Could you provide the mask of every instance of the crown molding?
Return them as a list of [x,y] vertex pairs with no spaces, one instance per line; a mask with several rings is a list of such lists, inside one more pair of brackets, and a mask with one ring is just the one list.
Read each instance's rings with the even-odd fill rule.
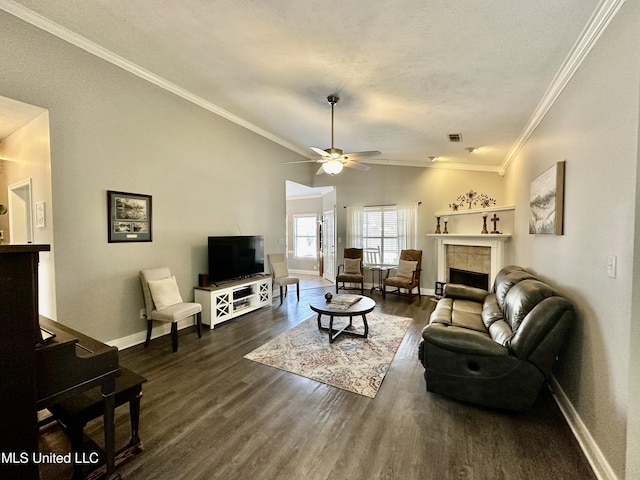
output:
[[[626,0],[602,0],[540,101],[526,125],[500,166],[450,163],[433,163],[427,164],[420,162],[379,160],[366,162],[372,164],[444,169],[494,172],[503,176],[511,164],[571,79],[599,38]],[[312,159],[309,152],[265,130],[181,87],[145,69],[105,48],[10,0],[0,0],[0,9],[59,38],[182,98],[290,150],[306,158]]]
[[611,21],[626,0],[603,0],[592,16],[549,86],[520,135],[510,150],[499,168],[499,174],[504,175],[511,164],[567,85]]
[[11,0],[0,0],[0,8],[10,14],[102,59],[120,68],[209,111],[305,157],[309,157],[309,153],[302,149],[245,120],[189,91],[151,72],[99,45],[69,30],[39,14],[20,5]]
[[488,172],[495,173],[499,173],[499,166],[496,166],[484,164],[473,164],[457,163],[438,161],[434,162],[428,161],[393,160],[383,159],[368,159],[361,163],[394,166],[400,166],[420,168],[445,169],[450,170],[462,170]]

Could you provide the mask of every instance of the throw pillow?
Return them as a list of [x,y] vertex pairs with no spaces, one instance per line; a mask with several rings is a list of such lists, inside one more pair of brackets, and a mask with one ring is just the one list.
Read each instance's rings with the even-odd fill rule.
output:
[[417,261],[413,261],[399,260],[399,264],[398,269],[396,276],[408,278],[413,278],[413,273],[417,267]]
[[359,259],[353,259],[346,258],[344,259],[345,273],[348,274],[361,274],[360,265],[361,260]]
[[159,310],[183,302],[174,276],[163,279],[152,281],[148,281],[148,285],[151,293],[152,298],[157,310]]
[[273,275],[275,278],[284,277],[288,276],[288,270],[286,262],[275,262],[273,263],[272,264],[272,271]]

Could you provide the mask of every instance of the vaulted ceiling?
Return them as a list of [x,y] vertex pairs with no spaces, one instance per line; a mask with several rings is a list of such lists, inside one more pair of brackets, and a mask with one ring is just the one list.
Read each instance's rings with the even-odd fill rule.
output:
[[[328,148],[331,142],[329,94],[336,93],[341,97],[335,108],[335,146],[346,151],[379,150],[383,155],[369,162],[401,165],[502,170],[562,84],[557,79],[567,75],[567,66],[604,0],[441,0],[435,1],[413,0],[155,0],[135,1],[113,0],[22,0],[2,1],[0,7],[146,78],[310,158],[317,158],[308,147]],[[451,142],[448,134],[461,134],[461,142]]]

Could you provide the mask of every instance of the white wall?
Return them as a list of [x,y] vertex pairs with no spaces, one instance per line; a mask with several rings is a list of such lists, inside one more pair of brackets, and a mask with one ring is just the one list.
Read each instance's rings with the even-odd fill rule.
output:
[[[640,30],[638,2],[626,2],[569,84],[508,170],[506,176],[506,201],[516,204],[515,262],[532,269],[575,303],[578,311],[578,320],[567,349],[563,352],[555,376],[608,465],[617,477],[624,478],[629,405],[630,347],[629,343],[632,307],[638,149],[639,76],[638,53]],[[566,160],[565,205],[565,234],[561,236],[529,236],[527,216],[529,185],[534,178],[556,162]],[[607,260],[610,255],[617,256],[617,278],[607,277]]]
[[[110,341],[145,331],[146,322],[138,318],[143,301],[138,275],[139,269],[168,264],[177,277],[183,298],[191,299],[198,274],[206,272],[206,237],[217,234],[264,234],[266,251],[278,248],[278,238],[284,238],[285,198],[285,179],[310,184],[312,172],[308,165],[281,167],[280,162],[300,160],[299,156],[265,139],[179,98],[30,25],[2,11],[0,17],[1,64],[0,89],[3,96],[48,109],[51,135],[52,212],[55,253],[58,320],[102,341]],[[121,244],[107,243],[107,189],[153,195],[153,242]]]

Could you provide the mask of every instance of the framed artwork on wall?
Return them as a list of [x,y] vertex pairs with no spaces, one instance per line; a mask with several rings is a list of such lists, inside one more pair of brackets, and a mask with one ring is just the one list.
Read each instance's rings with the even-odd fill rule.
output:
[[152,197],[148,195],[130,193],[114,191],[107,191],[108,213],[108,243],[123,242],[152,242]]
[[563,235],[564,191],[565,161],[557,163],[548,169],[531,182],[530,191],[529,230],[530,234]]

